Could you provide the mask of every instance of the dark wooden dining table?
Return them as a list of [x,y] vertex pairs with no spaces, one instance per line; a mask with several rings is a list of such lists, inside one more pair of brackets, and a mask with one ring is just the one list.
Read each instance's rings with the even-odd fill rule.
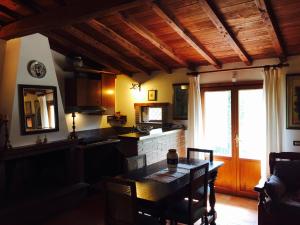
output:
[[[165,183],[157,181],[148,178],[146,177],[167,168],[167,160],[163,160],[158,162],[137,170],[131,171],[129,173],[121,175],[121,177],[135,181],[136,184],[137,196],[139,202],[139,206],[142,208],[149,209],[156,212],[161,212],[167,205],[172,204],[172,202],[180,196],[186,195],[189,182],[189,173],[169,183]],[[194,159],[179,158],[179,163],[194,166],[198,166],[208,162],[209,164],[209,186],[210,190],[209,197],[209,206],[210,204],[209,216],[210,224],[215,225],[215,222],[217,214],[215,208],[216,199],[215,196],[215,181],[217,177],[218,170],[224,163],[220,161],[216,161],[210,162],[206,160]]]

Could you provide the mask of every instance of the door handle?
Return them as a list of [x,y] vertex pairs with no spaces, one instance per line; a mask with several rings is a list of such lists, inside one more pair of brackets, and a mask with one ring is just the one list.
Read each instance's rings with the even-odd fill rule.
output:
[[236,133],[236,135],[234,139],[236,146],[238,146],[240,141],[239,137]]

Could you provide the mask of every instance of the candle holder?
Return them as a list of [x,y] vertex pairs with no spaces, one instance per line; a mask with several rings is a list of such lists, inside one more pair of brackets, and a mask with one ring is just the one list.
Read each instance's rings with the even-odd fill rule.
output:
[[9,137],[8,122],[8,118],[6,118],[8,117],[4,118],[3,123],[4,121],[4,128],[5,136],[4,149],[11,149],[12,147],[12,146],[10,142]]
[[78,139],[78,135],[76,133],[75,116],[76,117],[75,111],[73,111],[72,114],[72,121],[73,119],[72,126],[72,131],[69,136],[69,139],[74,140]]

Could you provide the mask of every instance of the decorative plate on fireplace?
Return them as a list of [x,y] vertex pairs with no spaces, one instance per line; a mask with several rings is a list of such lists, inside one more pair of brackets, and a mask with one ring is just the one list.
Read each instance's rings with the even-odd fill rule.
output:
[[41,62],[34,60],[33,60],[28,63],[28,71],[32,77],[37,78],[41,78],[45,77],[46,73],[46,69],[45,65]]

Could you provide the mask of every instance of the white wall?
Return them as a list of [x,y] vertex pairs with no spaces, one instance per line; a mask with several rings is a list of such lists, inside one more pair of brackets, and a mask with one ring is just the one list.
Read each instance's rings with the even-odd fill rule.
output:
[[[39,34],[32,35],[20,38],[11,40],[6,43],[5,58],[3,72],[4,78],[1,83],[1,95],[0,113],[8,115],[10,122],[9,126],[10,130],[10,137],[11,143],[14,147],[31,144],[35,143],[37,135],[30,135],[22,136],[20,132],[19,102],[17,85],[20,84],[45,85],[54,86],[58,87],[58,85],[49,43],[47,38]],[[52,141],[66,139],[68,135],[68,131],[59,88],[57,88],[58,111],[59,125],[59,131],[55,132],[47,133],[48,141]],[[45,77],[41,79],[34,78],[30,76],[27,70],[28,61],[37,60],[44,63],[48,72]]]
[[[293,146],[293,141],[297,141],[300,140],[300,130],[286,129],[286,88],[285,90],[286,85],[284,83],[284,86],[283,93],[282,93],[284,101],[283,108],[283,113],[285,117],[283,123],[284,123],[283,142],[284,151],[295,151],[300,152],[300,147],[298,146]],[[289,60],[290,67],[288,68],[287,69],[287,74],[298,73],[300,74],[300,56],[293,56],[295,57],[290,57]]]

